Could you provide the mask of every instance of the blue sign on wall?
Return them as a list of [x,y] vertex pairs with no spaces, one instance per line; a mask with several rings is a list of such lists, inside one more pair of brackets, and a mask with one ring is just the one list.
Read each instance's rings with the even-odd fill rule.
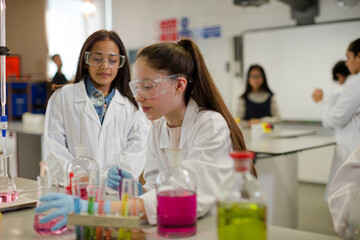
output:
[[185,17],[181,19],[181,27],[182,27],[179,32],[179,37],[182,38],[190,38],[192,37],[192,33],[190,29],[188,28],[189,22],[188,18]]
[[212,38],[221,37],[221,27],[219,26],[213,26],[209,27],[204,27],[203,30],[203,37],[204,39],[208,38]]

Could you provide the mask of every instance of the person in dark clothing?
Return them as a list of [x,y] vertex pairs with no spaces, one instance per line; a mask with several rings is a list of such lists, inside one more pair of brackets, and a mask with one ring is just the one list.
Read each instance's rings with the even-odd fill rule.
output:
[[57,71],[53,78],[52,83],[58,85],[62,85],[68,83],[68,81],[63,73],[61,72],[62,62],[59,54],[56,54],[52,56],[52,59],[57,66],[58,70]]
[[273,93],[268,86],[264,69],[259,65],[251,65],[248,71],[246,87],[245,91],[239,98],[239,102],[237,112],[237,116],[241,121],[241,125],[245,127],[249,127],[253,124],[259,123],[261,122],[276,123],[280,122],[280,116],[278,107]]

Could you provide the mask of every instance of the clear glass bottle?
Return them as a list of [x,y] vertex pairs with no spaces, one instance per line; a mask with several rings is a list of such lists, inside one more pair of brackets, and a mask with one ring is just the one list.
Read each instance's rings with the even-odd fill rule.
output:
[[12,154],[5,155],[1,154],[0,157],[0,166],[1,164],[0,173],[0,203],[12,202],[17,200],[18,198],[18,192],[17,192],[15,184],[11,176],[10,169]]
[[168,149],[167,151],[171,165],[171,167],[166,170],[159,173],[156,180],[157,206],[157,224],[158,234],[167,237],[187,237],[196,234],[197,229],[196,225],[197,219],[196,184],[196,179],[194,174],[190,170],[186,169],[181,166],[183,149]]
[[80,187],[81,198],[87,200],[87,186],[99,186],[99,182],[100,172],[98,163],[94,160],[86,156],[86,146],[82,145],[75,146],[76,152],[76,157],[65,164],[64,171],[65,171],[66,181],[65,185],[67,194],[72,194],[72,186],[76,178],[76,187]]
[[229,182],[225,184],[223,193],[220,196],[217,203],[218,211],[218,240],[247,239],[266,240],[266,205],[257,183],[257,179],[251,174],[251,162],[255,155],[253,152],[244,151],[242,152],[233,152],[229,154],[234,160],[234,167],[235,173]]

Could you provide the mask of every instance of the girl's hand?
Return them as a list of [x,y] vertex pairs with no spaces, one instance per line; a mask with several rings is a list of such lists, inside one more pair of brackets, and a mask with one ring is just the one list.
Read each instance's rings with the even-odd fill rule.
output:
[[253,118],[249,120],[247,124],[248,124],[248,127],[251,127],[252,124],[257,124],[261,122],[260,119]]
[[314,89],[316,90],[312,93],[312,97],[313,99],[316,103],[323,100],[323,91],[320,89]]

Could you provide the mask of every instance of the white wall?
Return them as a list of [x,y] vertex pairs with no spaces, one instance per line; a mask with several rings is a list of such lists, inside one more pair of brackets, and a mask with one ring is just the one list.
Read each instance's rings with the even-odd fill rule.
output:
[[[246,30],[295,25],[295,21],[291,17],[290,7],[276,0],[270,0],[270,3],[257,8],[253,7],[246,8],[233,5],[233,0],[120,0],[113,0],[113,27],[115,31],[119,33],[125,45],[129,49],[136,49],[147,45],[157,41],[158,27],[159,21],[169,18],[177,18],[188,17],[190,22],[190,28],[213,25],[221,25],[222,29],[222,38],[218,39],[206,40],[197,41],[205,57],[208,66],[223,96],[231,111],[235,113],[236,104],[237,98],[243,90],[244,83],[240,78],[235,76],[235,72],[238,71],[239,65],[233,61],[233,37],[240,34]],[[320,14],[314,21],[319,22],[356,18],[360,18],[360,4],[352,9],[344,10],[337,7],[334,0],[320,0]],[[225,70],[225,64],[230,61],[231,65],[230,73]]]
[[[243,91],[244,81],[236,75],[240,67],[239,62],[233,61],[233,37],[238,35],[247,30],[296,25],[295,21],[291,17],[291,12],[288,6],[276,0],[270,0],[270,3],[257,8],[255,7],[245,8],[233,5],[233,0],[120,0],[113,0],[113,29],[119,33],[127,49],[137,49],[157,41],[158,27],[159,21],[169,18],[177,18],[188,17],[190,22],[188,27],[192,28],[213,25],[222,25],[222,38],[209,40],[197,40],[205,58],[206,63],[218,86],[228,106],[234,115],[236,111],[237,98]],[[326,183],[330,165],[332,160],[333,148],[327,148],[299,154],[299,180],[321,183]],[[323,22],[356,18],[360,18],[360,4],[352,9],[344,10],[337,7],[334,0],[319,0],[320,4],[319,16],[315,18],[315,22]],[[230,61],[230,72],[225,71],[225,64]],[[313,171],[317,168],[319,172]]]

